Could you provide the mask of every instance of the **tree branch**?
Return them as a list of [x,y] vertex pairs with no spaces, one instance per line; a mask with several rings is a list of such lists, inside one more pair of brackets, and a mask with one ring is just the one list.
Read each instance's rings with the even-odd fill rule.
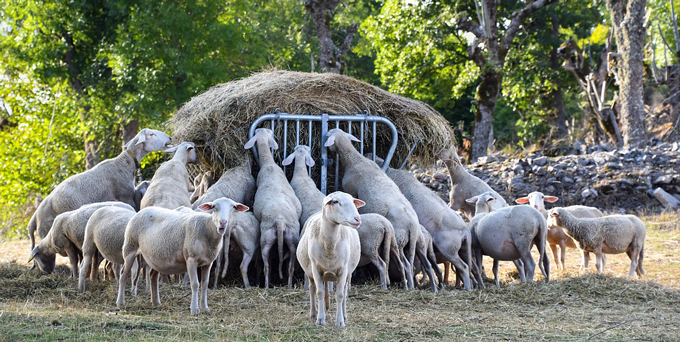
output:
[[352,23],[351,25],[346,28],[346,35],[342,44],[338,51],[339,52],[339,56],[338,57],[344,56],[349,50],[350,49],[353,38],[353,36],[357,33],[358,29],[358,25],[356,23]]
[[456,20],[456,25],[458,29],[469,32],[473,33],[480,41],[484,41],[486,37],[482,26],[474,22],[469,18],[458,17]]
[[518,32],[520,27],[524,22],[528,16],[539,9],[556,1],[557,0],[538,0],[533,2],[526,5],[523,9],[518,12],[513,13],[511,21],[501,42],[500,48],[503,55],[508,51],[510,45],[514,39]]

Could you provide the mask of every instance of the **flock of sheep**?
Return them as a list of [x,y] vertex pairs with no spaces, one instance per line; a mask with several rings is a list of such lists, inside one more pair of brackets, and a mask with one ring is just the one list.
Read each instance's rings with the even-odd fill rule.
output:
[[[270,151],[278,147],[271,130],[261,127],[244,147],[248,149],[256,146],[259,152],[259,173],[255,181],[248,164],[227,170],[215,183],[210,173],[199,177],[192,183],[185,164],[198,161],[194,144],[187,141],[168,149],[171,138],[158,130],[142,129],[124,148],[121,154],[62,182],[42,201],[30,221],[28,228],[32,243],[30,259],[44,272],[53,272],[56,254],[68,256],[73,277],[78,279],[78,291],[85,291],[87,276],[96,280],[100,263],[105,260],[119,283],[117,306],[125,305],[126,279],[132,279],[131,293],[137,295],[137,279],[144,274],[153,305],[160,305],[159,278],[163,275],[186,275],[192,290],[191,313],[208,312],[207,289],[214,262],[214,286],[226,274],[230,250],[238,250],[242,257],[240,269],[245,287],[249,287],[248,268],[259,249],[261,254],[265,287],[269,287],[270,253],[274,247],[278,253],[278,276],[284,280],[283,263],[288,259],[287,284],[292,287],[296,260],[306,273],[305,286],[309,288],[311,319],[324,326],[331,285],[335,287],[338,326],[345,326],[347,294],[353,272],[359,266],[373,264],[377,268],[383,290],[390,284],[389,269],[393,269],[406,290],[415,288],[415,274],[423,271],[435,292],[441,288],[451,269],[455,271],[456,286],[484,288],[482,255],[493,257],[493,274],[498,286],[498,261],[514,261],[522,281],[533,281],[536,264],[530,252],[535,244],[538,249],[540,270],[548,282],[550,269],[546,246],[550,245],[556,263],[564,269],[565,248],[578,248],[583,254],[582,268],[588,268],[589,252],[595,253],[598,273],[604,272],[606,259],[603,254],[627,253],[631,260],[630,275],[643,276],[645,226],[637,217],[630,215],[604,215],[597,208],[574,206],[546,210],[543,202],[555,202],[559,198],[536,192],[515,201],[525,205],[511,206],[484,182],[468,173],[460,162],[453,146],[439,154],[449,170],[452,186],[449,205],[406,171],[389,168],[384,173],[379,166],[382,162],[377,156],[362,156],[352,144],[357,138],[339,129],[329,130],[324,145],[337,154],[344,171],[342,190],[326,196],[320,192],[307,171],[314,163],[308,146],[299,146],[283,161],[284,165],[295,164],[290,183]],[[151,179],[135,186],[134,177],[141,158],[153,151],[174,152],[172,159],[162,164]],[[445,263],[443,278],[437,263]],[[35,246],[35,229],[42,240]],[[557,245],[561,250],[559,261]]]

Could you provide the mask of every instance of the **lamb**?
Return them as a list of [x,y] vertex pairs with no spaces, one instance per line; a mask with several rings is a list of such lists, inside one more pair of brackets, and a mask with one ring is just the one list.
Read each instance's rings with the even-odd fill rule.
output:
[[[492,202],[496,200],[493,193],[487,192],[469,199],[467,203],[476,203],[476,213],[470,224],[472,240],[472,247],[477,265],[481,268],[483,255],[489,255],[494,259],[493,270],[495,283],[499,288],[498,273],[498,260],[512,260],[521,259],[522,263],[516,263],[521,281],[533,281],[534,271],[536,264],[531,255],[531,248],[535,243],[539,252],[539,267],[548,282],[549,280],[549,260],[545,252],[547,230],[546,221],[542,214],[534,208],[527,206],[514,206],[491,211]],[[483,288],[483,283],[480,272],[476,272],[478,285]]]
[[[230,246],[232,240],[237,245],[241,252],[243,257],[240,265],[240,269],[245,288],[249,288],[248,269],[249,265],[259,246],[260,236],[260,224],[252,212],[240,212],[236,211],[229,223],[227,232],[224,235],[223,247],[216,260],[214,288],[216,288],[220,278],[225,278],[228,266]],[[224,260],[224,266],[221,265]]]
[[[391,246],[396,246],[394,234],[394,229],[391,223],[383,215],[368,213],[370,214],[361,214],[360,217],[362,224],[357,230],[358,231],[361,247],[361,254],[358,266],[364,266],[370,263],[374,265],[378,270],[381,288],[386,291],[390,279],[387,275],[390,260]],[[403,276],[403,264],[399,263],[400,270]]]
[[190,202],[193,204],[199,197],[203,196],[206,192],[215,182],[212,171],[208,171],[204,173],[197,175],[193,182],[194,187],[194,191],[192,193],[190,197]]
[[[567,235],[561,227],[553,226],[548,225],[547,241],[552,251],[554,260],[557,268],[565,269],[566,251],[566,247],[573,248],[577,248],[576,243],[572,238]],[[558,197],[546,195],[540,192],[532,192],[525,197],[519,198],[514,201],[520,204],[528,204],[538,210],[547,218],[548,211],[545,208],[545,202],[554,203],[559,199]],[[601,217],[605,215],[599,209],[592,207],[578,205],[563,207],[577,218],[590,218]],[[587,269],[589,258],[589,252],[582,250],[582,260],[581,269]],[[560,257],[558,262],[558,253],[557,246],[560,246]]]
[[344,327],[347,316],[347,293],[351,280],[351,276],[360,261],[361,249],[359,235],[356,229],[361,225],[361,219],[357,209],[365,205],[363,201],[342,192],[334,192],[324,198],[322,212],[312,216],[305,225],[305,232],[302,236],[296,252],[297,258],[309,281],[310,305],[310,315],[312,319],[316,319],[316,324],[325,326],[325,304],[329,304],[328,282],[333,281],[338,283],[335,295],[337,308],[336,323],[338,327]]
[[[327,135],[325,146],[338,155],[341,163],[344,167],[344,175],[342,181],[342,188],[350,195],[364,199],[368,204],[362,208],[361,213],[376,213],[382,215],[390,221],[394,227],[396,240],[400,250],[400,257],[405,266],[408,282],[404,285],[408,289],[413,289],[413,265],[416,254],[416,247],[419,231],[418,217],[411,204],[404,196],[396,185],[375,163],[361,155],[352,145],[352,141],[359,141],[357,138],[339,129],[330,129]],[[408,252],[404,254],[403,250],[408,245]]]
[[294,191],[296,196],[300,201],[302,210],[300,220],[300,226],[303,227],[308,218],[321,210],[324,194],[317,188],[315,183],[310,177],[307,170],[307,166],[314,166],[315,164],[311,154],[311,150],[308,146],[302,145],[297,145],[294,150],[281,164],[288,165],[295,161],[294,173],[292,178],[290,184]]
[[[151,277],[151,299],[153,305],[160,305],[158,282],[159,273],[168,274],[180,274],[188,271],[191,284],[192,296],[190,311],[193,315],[210,310],[207,304],[207,288],[211,266],[217,255],[223,242],[223,237],[234,211],[247,211],[249,207],[226,198],[222,198],[199,205],[199,209],[212,213],[185,213],[158,207],[145,208],[132,217],[126,228],[122,252],[124,259],[124,265],[120,279],[127,279],[136,258],[141,255],[147,264],[152,268]],[[125,281],[119,281],[119,289],[116,305],[121,308],[125,303]],[[198,274],[200,268],[201,277],[200,284],[201,300],[199,312],[199,283]]]
[[125,144],[123,152],[114,158],[103,161],[91,169],[70,177],[58,185],[40,204],[30,220],[28,226],[28,234],[31,239],[31,251],[35,246],[34,232],[37,228],[39,237],[45,238],[51,227],[55,217],[61,213],[77,209],[86,204],[107,201],[119,201],[134,206],[134,177],[140,162],[146,154],[160,150],[170,143],[170,137],[166,134],[156,130],[144,128],[131,140]]
[[288,270],[288,287],[292,287],[292,280],[295,263],[294,256],[299,239],[300,225],[301,205],[281,168],[275,163],[269,147],[275,149],[279,148],[273,137],[273,133],[270,129],[259,128],[251,139],[244,145],[244,149],[251,149],[256,143],[259,154],[259,164],[260,168],[257,179],[257,189],[254,200],[254,214],[260,222],[260,246],[264,264],[265,282],[265,288],[269,287],[269,254],[274,242],[278,241],[279,263],[279,277],[283,278],[282,269],[284,252],[283,247],[285,241],[291,255]]
[[187,163],[196,163],[198,159],[194,143],[190,142],[184,142],[172,148],[163,151],[169,153],[175,152],[172,159],[162,164],[156,171],[153,177],[144,197],[141,202],[141,209],[152,206],[170,209],[174,209],[181,206],[191,207],[189,188],[191,187],[189,174],[186,168]]
[[644,243],[646,232],[645,224],[637,217],[633,215],[611,215],[594,218],[579,218],[563,208],[553,208],[548,213],[549,225],[563,227],[568,235],[577,241],[580,249],[589,252],[594,252],[596,256],[597,273],[603,273],[605,269],[604,253],[609,254],[617,254],[626,252],[631,260],[631,265],[628,277],[632,277],[635,272],[640,279],[645,273],[642,264],[644,256]]
[[486,192],[491,192],[496,200],[491,203],[491,210],[495,210],[504,207],[508,206],[507,202],[485,182],[467,172],[460,161],[456,151],[456,147],[452,145],[449,149],[442,150],[439,155],[440,159],[444,162],[449,172],[451,183],[451,189],[449,195],[449,205],[452,210],[460,210],[469,221],[475,216],[475,205],[468,203],[465,200]]
[[[451,262],[462,275],[463,284],[467,291],[471,290],[469,265],[471,260],[471,241],[469,229],[459,214],[453,210],[436,194],[420,182],[407,171],[388,168],[386,173],[395,183],[412,206],[416,213],[419,221],[425,228],[431,236],[432,242],[445,261]],[[459,251],[465,256],[466,260],[459,258]],[[383,163],[376,159],[379,165]],[[435,263],[435,267],[439,270]]]
[[[135,215],[135,211],[128,208],[115,206],[107,206],[94,211],[87,223],[82,247],[83,257],[80,270],[78,286],[78,291],[83,292],[85,288],[86,277],[92,266],[97,269],[99,263],[96,257],[99,253],[106,260],[111,262],[114,266],[114,275],[118,277],[120,269],[124,262],[122,251],[126,226],[130,219]],[[133,292],[136,292],[136,284],[133,284]],[[93,266],[93,259],[95,259]]]
[[75,210],[65,212],[58,215],[54,220],[53,227],[48,233],[32,251],[29,258],[29,262],[34,259],[40,270],[48,274],[53,272],[57,253],[63,256],[68,256],[70,263],[73,278],[78,278],[78,263],[81,252],[85,234],[86,226],[89,219],[95,211],[101,208],[109,206],[114,206],[127,209],[134,212],[134,208],[125,203],[114,201],[104,202],[87,204]]
[[193,202],[192,208],[195,209],[202,203],[208,202],[220,197],[227,197],[251,207],[256,189],[256,183],[251,173],[250,161],[243,165],[232,168],[224,172],[217,182],[210,186],[203,195]]

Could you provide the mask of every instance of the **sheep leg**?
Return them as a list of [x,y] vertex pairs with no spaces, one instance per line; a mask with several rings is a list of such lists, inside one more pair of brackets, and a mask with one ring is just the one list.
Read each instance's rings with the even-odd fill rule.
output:
[[481,268],[482,262],[482,253],[481,249],[475,249],[474,252],[475,261],[477,269],[477,272],[473,272],[475,273],[475,278],[477,279],[478,287],[480,288],[484,288],[484,285],[481,274],[482,272]]
[[[446,261],[444,261],[444,277],[445,283],[448,283],[449,275],[449,268],[452,267],[450,262]],[[458,286],[458,280],[456,280],[456,286]]]
[[311,287],[315,286],[317,310],[316,323],[318,325],[325,325],[325,299],[326,293],[324,283],[318,269],[315,264],[311,264],[313,279],[310,279],[310,295],[312,292]]
[[493,259],[493,266],[492,271],[494,275],[494,282],[499,289],[500,287],[498,276],[499,260],[497,259]]
[[292,229],[286,229],[285,232],[284,239],[288,247],[290,258],[289,257],[288,278],[288,288],[292,288],[292,283],[294,272],[296,257],[295,258],[296,252],[296,247],[299,242],[299,238],[297,238],[291,233]]
[[[130,273],[130,271],[137,256],[133,252],[126,255],[125,256],[124,266],[121,275],[121,279],[127,279]],[[118,295],[116,303],[117,307],[122,307],[125,303],[125,281],[119,281],[119,288]]]
[[524,266],[525,280],[523,281],[529,282],[533,282],[535,268],[536,264],[531,255],[530,249],[525,249],[523,253],[521,253],[522,257],[521,259]]
[[206,313],[210,312],[207,302],[207,288],[209,283],[210,271],[212,263],[208,265],[201,267],[201,277],[200,286],[201,294],[200,298],[201,302],[201,310]]
[[77,279],[79,275],[78,268],[78,253],[74,246],[69,245],[66,249],[66,252],[68,256],[71,268],[71,276],[75,279]]
[[558,264],[556,259],[555,262],[558,266],[557,268],[559,268],[559,266],[561,263],[561,269],[563,272],[566,268],[565,263],[566,265],[566,243],[564,240],[560,241],[560,264]]
[[[458,253],[450,254],[444,252],[440,250],[440,252],[448,261],[445,262],[445,273],[448,273],[449,265],[456,266],[456,288],[459,284],[458,272],[460,272],[463,284],[466,290],[471,291],[470,280],[470,270],[468,265],[459,257]],[[445,275],[443,279],[448,280],[448,276]]]
[[602,259],[602,252],[597,250],[595,251],[596,261],[597,273],[600,274],[604,272],[604,267]]
[[270,257],[269,259],[271,249],[276,239],[275,235],[277,231],[274,229],[269,229],[262,232],[260,240],[261,252],[262,257],[263,261],[265,280],[265,288],[269,288],[269,283],[270,265],[269,266]]
[[646,273],[642,265],[644,257],[644,245],[643,245],[640,250],[638,260],[638,265],[636,269],[637,274],[638,278],[642,278],[645,274]]
[[[345,305],[347,294],[347,290],[348,280],[349,276],[344,274],[339,275],[336,293],[335,292],[336,302],[336,323],[337,327],[345,327]],[[343,272],[349,272],[346,268]]]
[[434,294],[435,293],[437,293],[437,285],[434,276],[431,264],[430,263],[427,259],[426,256],[419,252],[416,252],[417,256],[420,261],[422,269],[423,269],[423,273],[427,275],[432,286]]
[[307,276],[306,279],[309,284],[310,304],[310,316],[312,320],[316,319],[318,312],[317,303],[316,284],[312,276]]
[[[390,260],[390,262],[395,262],[395,264],[400,274],[405,288],[407,288],[407,283],[405,270],[405,266],[404,266],[402,257],[397,246],[392,246],[395,248],[390,248],[392,256]],[[389,271],[389,265],[387,265],[388,269]]]
[[600,252],[601,254],[602,267],[602,271],[603,273],[606,272],[606,257],[604,253]]
[[155,270],[151,269],[149,273],[150,278],[151,294],[151,301],[153,306],[159,306],[161,305],[160,301],[159,290],[159,282],[160,272],[159,272]]
[[217,254],[217,257],[215,261],[214,260],[215,266],[215,274],[213,286],[213,289],[216,289],[218,286],[218,284],[220,276],[222,264],[222,256],[224,249],[224,244]]
[[558,254],[558,248],[556,244],[549,244],[549,248],[551,249],[553,255],[553,259],[558,270],[560,269],[560,266]]
[[81,292],[85,291],[85,285],[87,274],[89,273],[92,262],[92,254],[90,253],[85,253],[84,256],[80,271],[78,282],[78,291]]
[[192,292],[192,296],[190,308],[191,314],[195,315],[199,314],[199,304],[198,306],[199,298],[199,285],[198,272],[197,268],[198,266],[197,261],[191,257],[187,259],[187,271],[189,275],[190,280],[190,284]]
[[386,269],[386,264],[380,256],[376,254],[370,258],[371,263],[376,266],[378,270],[380,278],[381,289],[386,290],[387,290]]
[[244,286],[245,288],[249,288],[248,268],[253,256],[253,255],[244,251],[243,257],[242,261],[240,265],[240,271],[244,282]]
[[590,257],[590,253],[589,252],[585,250],[581,250],[582,254],[582,262],[580,270],[584,272],[587,271],[589,264]]

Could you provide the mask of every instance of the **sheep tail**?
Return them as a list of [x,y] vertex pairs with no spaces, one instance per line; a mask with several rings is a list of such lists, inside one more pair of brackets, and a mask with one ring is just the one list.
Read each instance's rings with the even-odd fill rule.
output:
[[284,243],[284,234],[285,226],[281,220],[280,220],[276,223],[277,237],[278,248],[279,258],[279,270],[278,268],[280,280],[281,279],[283,279],[282,269],[283,265],[284,253],[283,249]]
[[35,245],[35,239],[34,235],[35,231],[37,228],[37,210],[31,217],[31,218],[28,224],[28,234],[31,240],[31,251],[34,249]]
[[538,241],[538,246],[540,256],[539,261],[539,265],[547,283],[550,279],[549,275],[550,269],[549,263],[549,258],[546,251],[547,239],[547,224],[545,219],[543,219],[540,226],[541,228],[539,232],[539,237],[540,241]]

